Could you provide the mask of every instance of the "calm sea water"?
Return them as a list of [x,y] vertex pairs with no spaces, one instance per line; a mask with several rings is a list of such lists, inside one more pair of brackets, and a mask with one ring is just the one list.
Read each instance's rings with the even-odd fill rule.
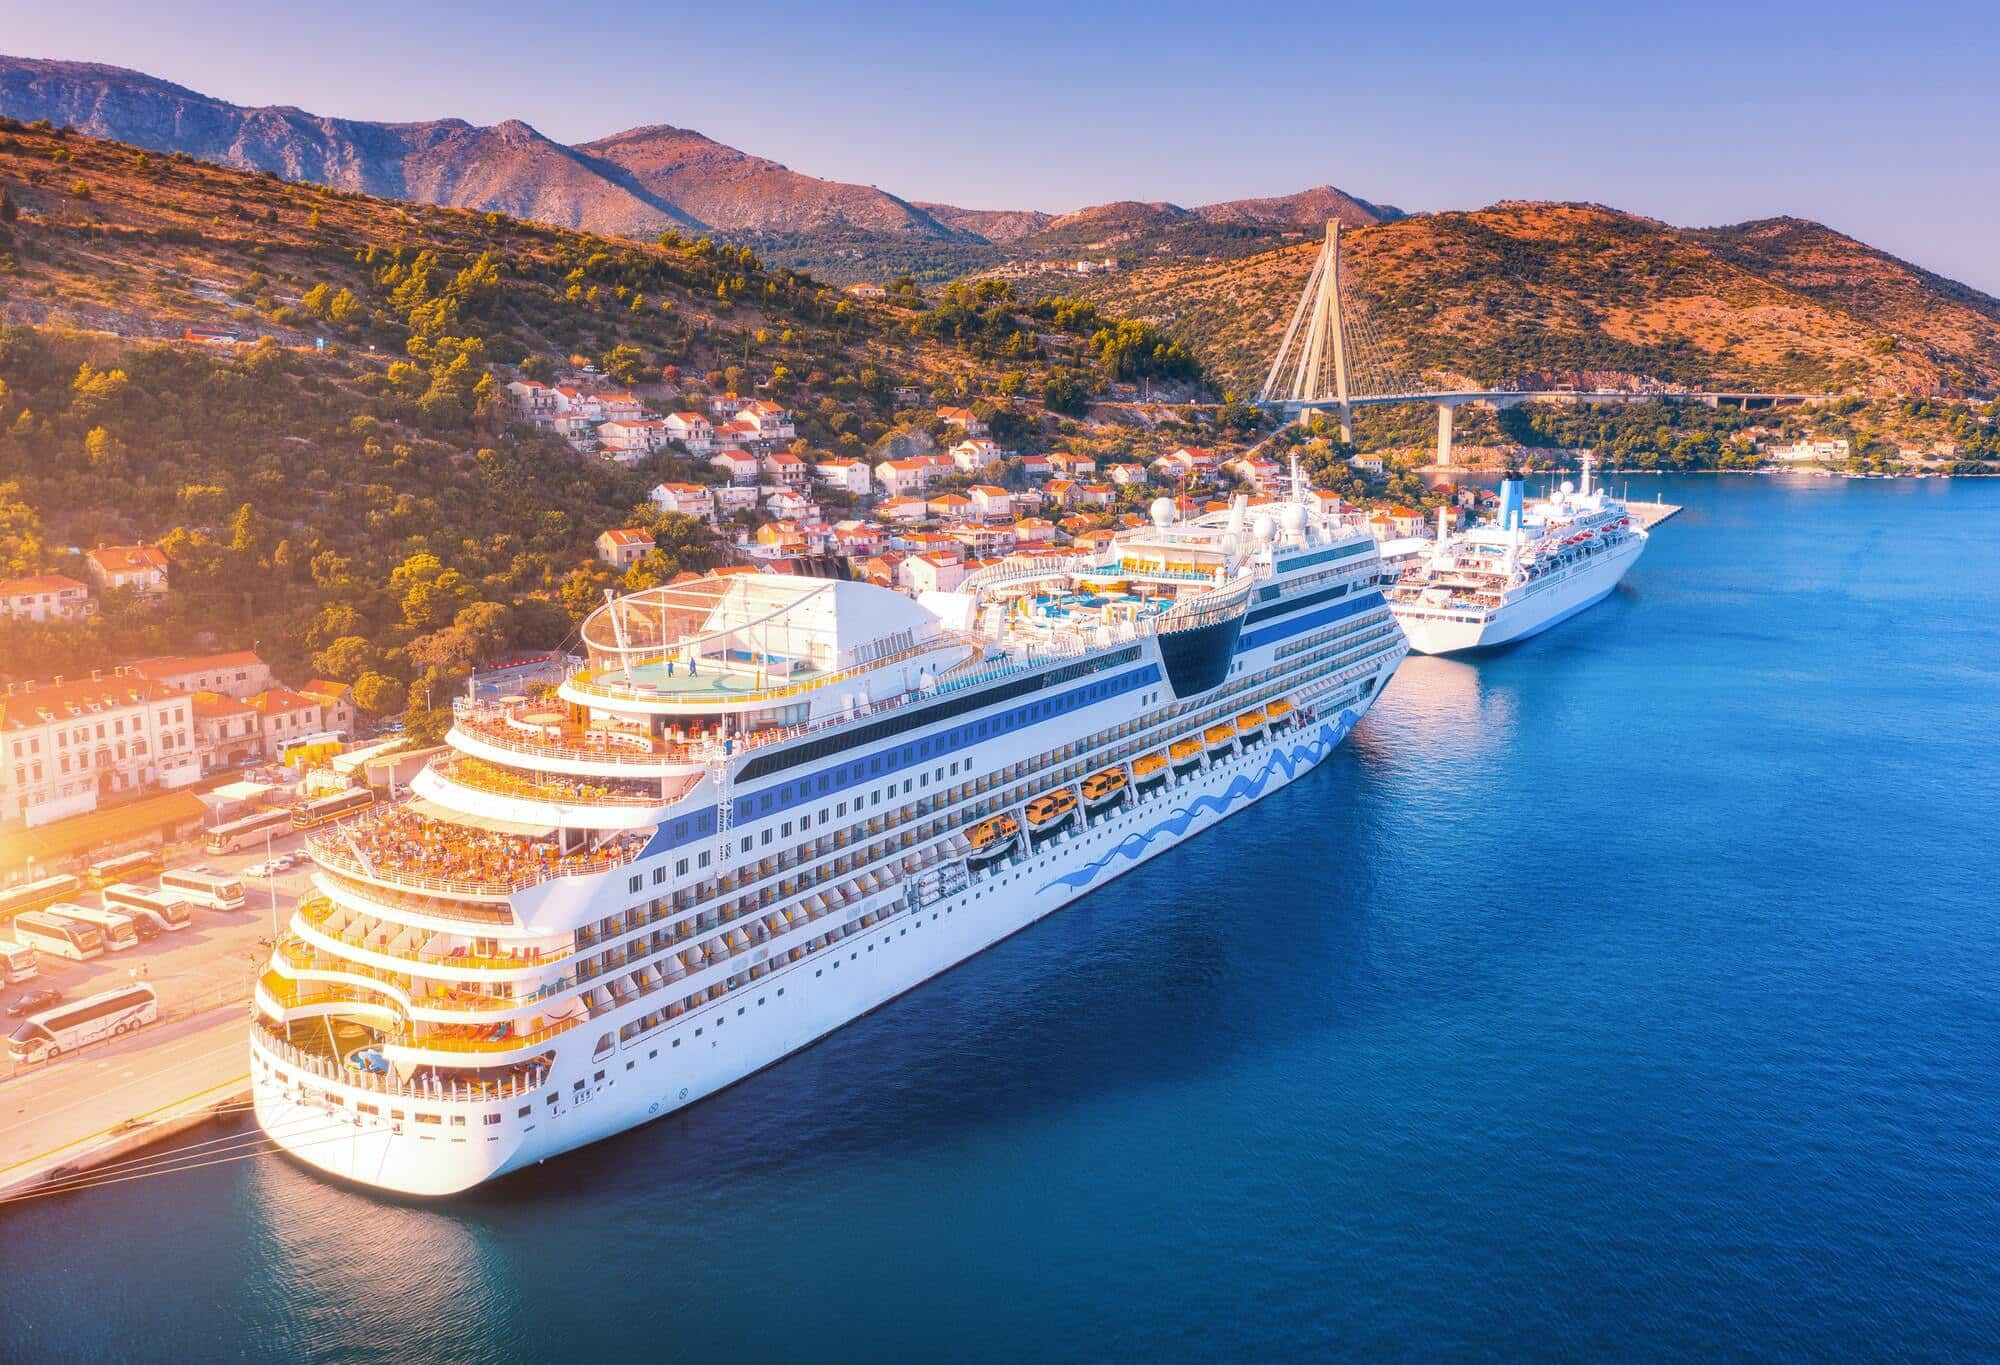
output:
[[1350,743],[1320,772],[788,1062],[689,1112],[442,1207],[380,1203],[269,1158],[32,1205],[0,1216],[0,1357],[47,1358],[519,1359],[636,1353],[674,1359],[1264,1358],[1307,1355],[1942,1356],[2000,1352],[2000,853],[2000,484],[1686,479],[1632,484],[1686,504],[1612,600],[1553,634],[1479,663],[1412,659]]

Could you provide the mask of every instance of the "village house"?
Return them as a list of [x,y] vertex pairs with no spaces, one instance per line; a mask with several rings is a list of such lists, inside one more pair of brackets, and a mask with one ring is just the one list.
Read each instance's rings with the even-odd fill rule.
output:
[[1057,509],[1072,507],[1077,484],[1069,478],[1054,478],[1042,489],[1042,499],[1045,506]]
[[842,292],[851,297],[866,300],[879,300],[886,297],[886,289],[881,285],[863,282],[846,286]]
[[207,774],[261,760],[264,756],[258,713],[248,702],[219,692],[205,690],[191,693],[191,704],[201,773]]
[[972,409],[960,406],[942,406],[937,411],[938,417],[945,422],[958,428],[967,436],[980,436],[986,434],[987,424],[976,416]]
[[649,501],[663,511],[669,511],[696,518],[711,524],[715,521],[715,502],[710,489],[704,485],[688,483],[661,483],[655,485],[648,494]]
[[605,451],[622,463],[631,464],[665,446],[670,439],[664,421],[657,419],[611,419],[600,424],[596,430],[597,438]]
[[814,468],[814,477],[822,485],[838,489],[856,496],[865,496],[871,491],[873,479],[868,466],[863,460],[851,458],[829,458],[820,461]]
[[1019,466],[1024,476],[1031,482],[1041,482],[1050,477],[1053,472],[1048,456],[1041,454],[1031,454],[1019,457]]
[[1047,457],[1053,474],[1077,480],[1085,479],[1096,473],[1096,463],[1093,458],[1068,452],[1053,452]]
[[760,472],[775,483],[788,488],[797,489],[805,487],[810,482],[811,468],[801,456],[781,451],[763,456],[760,462]]
[[62,574],[43,574],[0,581],[0,615],[38,622],[77,620],[89,615],[93,609],[88,587],[81,582]]
[[816,517],[819,511],[808,494],[793,488],[783,487],[764,490],[763,505],[766,512],[778,518],[804,520]]
[[961,546],[968,557],[989,558],[1011,552],[1018,541],[1012,525],[989,525],[974,522],[951,526],[946,533]]
[[321,702],[321,714],[324,727],[349,739],[355,736],[359,713],[348,684],[330,680],[310,678],[298,691]]
[[950,448],[950,458],[953,465],[961,471],[977,473],[1006,456],[1005,452],[996,442],[984,437],[973,437],[960,442]]
[[836,524],[832,531],[833,548],[838,553],[850,559],[864,558],[879,553],[886,540],[881,529],[869,523],[857,521],[844,521]]
[[654,546],[653,536],[645,530],[634,528],[604,530],[596,539],[597,558],[621,571],[644,557]]
[[125,546],[102,546],[90,551],[86,557],[86,570],[99,591],[123,588],[148,596],[164,594],[168,587],[168,560],[157,547],[143,544]]
[[753,399],[743,404],[736,416],[736,420],[747,424],[759,439],[766,441],[793,440],[797,434],[791,413],[780,405],[767,400]]
[[862,579],[878,586],[895,587],[898,582],[898,571],[903,555],[893,551],[886,551],[880,554],[869,557],[859,565],[857,571]]
[[1835,463],[1844,462],[1849,458],[1850,446],[1845,438],[1803,438],[1788,445],[1769,447],[1765,453],[1769,458],[1781,462],[1812,462]]
[[798,523],[788,520],[777,520],[758,527],[754,536],[754,542],[760,553],[769,556],[807,554],[808,544]]
[[924,520],[929,516],[926,500],[920,497],[908,496],[896,496],[888,499],[878,505],[875,510],[876,516],[882,521],[893,524],[913,524]]
[[1013,511],[1012,496],[1007,489],[992,485],[975,485],[967,491],[972,506],[973,514],[985,520],[1010,519]]
[[1250,487],[1259,491],[1271,491],[1277,487],[1284,468],[1275,460],[1261,456],[1244,456],[1228,461],[1224,466]]
[[1349,466],[1357,471],[1381,476],[1385,468],[1382,456],[1357,454],[1348,458]]
[[716,417],[726,420],[735,417],[749,400],[741,397],[732,390],[719,396],[711,397],[709,405],[711,411]]
[[280,758],[288,746],[329,729],[324,720],[324,705],[320,699],[283,687],[274,687],[249,698],[248,703],[256,714],[264,755],[268,759]]
[[973,504],[970,498],[962,494],[953,492],[943,494],[928,500],[928,510],[932,517],[943,520],[957,520],[972,515]]
[[0,822],[35,826],[96,809],[99,799],[155,788],[179,788],[200,779],[200,766],[189,696],[121,668],[108,675],[93,672],[90,678],[11,684],[0,698]]
[[174,690],[186,692],[211,691],[242,700],[273,686],[273,672],[257,653],[246,650],[199,656],[157,656],[139,660],[129,666],[132,673]]
[[1106,474],[1112,484],[1119,487],[1142,486],[1149,482],[1149,475],[1144,465],[1133,463],[1116,463],[1106,467]]
[[551,423],[557,409],[557,396],[552,388],[537,381],[517,378],[506,386],[519,418],[543,427]]
[[1217,465],[1216,457],[1210,450],[1198,447],[1181,447],[1153,461],[1153,469],[1169,478],[1178,479],[1191,479],[1211,472]]
[[757,481],[760,470],[759,458],[740,448],[728,448],[720,451],[710,458],[709,462],[712,467],[722,471],[733,483],[741,485],[754,485]]
[[960,557],[937,553],[919,553],[904,559],[899,566],[898,574],[900,585],[917,594],[933,591],[946,592],[954,590],[968,574]]
[[705,455],[714,448],[714,428],[707,418],[696,412],[675,412],[664,419],[664,428],[669,437],[678,442],[692,455]]
[[633,421],[647,419],[650,415],[635,395],[628,391],[604,391],[594,396],[600,419],[608,421]]
[[919,457],[884,461],[875,466],[874,475],[883,492],[895,498],[924,491],[939,469],[933,458]]
[[1017,545],[1022,548],[1048,546],[1056,540],[1057,529],[1053,522],[1039,517],[1029,517],[1015,521],[1012,526]]
[[1072,493],[1072,505],[1087,508],[1107,508],[1115,505],[1117,498],[1116,492],[1109,484],[1081,484]]
[[726,484],[710,490],[720,516],[756,509],[763,491],[756,484]]
[[716,425],[715,438],[718,443],[726,447],[740,447],[762,451],[772,443],[760,433],[754,424],[740,418],[733,418]]

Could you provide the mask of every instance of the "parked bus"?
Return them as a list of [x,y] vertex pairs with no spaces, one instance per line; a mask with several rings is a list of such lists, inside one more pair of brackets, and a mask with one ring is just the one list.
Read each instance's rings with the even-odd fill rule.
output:
[[206,850],[210,855],[221,855],[264,843],[268,837],[274,838],[290,832],[293,826],[293,815],[288,809],[268,809],[215,826],[207,831]]
[[102,931],[96,927],[51,914],[44,909],[15,915],[11,926],[13,935],[18,942],[53,956],[80,961],[100,957],[106,951]]
[[133,852],[91,863],[86,870],[85,879],[91,887],[100,889],[111,884],[131,882],[157,874],[162,868],[161,852],[156,849]]
[[95,909],[72,903],[58,903],[46,909],[45,914],[85,925],[94,925],[101,931],[106,950],[113,952],[136,948],[139,943],[138,933],[130,917],[115,910]]
[[173,895],[148,890],[129,884],[116,884],[105,888],[101,894],[101,900],[105,908],[134,918],[149,921],[160,930],[170,932],[186,928],[192,919],[187,902]]
[[35,948],[6,939],[0,939],[0,984],[12,984],[31,979],[39,974],[38,954]]
[[328,824],[367,808],[374,803],[373,793],[365,788],[356,788],[347,791],[310,800],[294,810],[291,823],[295,829],[304,830]]
[[160,892],[208,909],[231,911],[243,909],[245,902],[245,894],[241,880],[201,868],[186,869],[171,869],[163,873],[160,879]]
[[74,876],[60,875],[0,891],[0,920],[25,912],[39,910],[58,901],[69,899],[80,893],[83,888],[81,880]]
[[17,1062],[38,1062],[153,1023],[158,1018],[157,995],[151,986],[134,983],[29,1016],[8,1038],[8,1055]]

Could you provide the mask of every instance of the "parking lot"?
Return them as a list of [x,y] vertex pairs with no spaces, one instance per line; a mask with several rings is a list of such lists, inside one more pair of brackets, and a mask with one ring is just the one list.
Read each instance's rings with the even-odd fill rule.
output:
[[[273,943],[307,886],[311,865],[302,858],[292,870],[270,878],[246,875],[248,869],[265,861],[266,849],[260,844],[254,849],[226,855],[207,855],[197,850],[168,854],[170,867],[204,866],[243,880],[246,898],[244,909],[226,912],[191,906],[191,922],[185,928],[142,941],[135,947],[80,963],[40,952],[38,978],[0,988],[0,1010],[40,988],[53,988],[70,1001],[137,980],[151,985],[158,993],[162,1024],[210,1010],[243,1005]],[[302,837],[292,832],[272,841],[271,853],[298,852]],[[11,1073],[11,1064],[0,1055],[0,1085]],[[98,904],[96,892],[85,891],[77,898],[87,905]],[[139,884],[151,887],[157,878],[142,878]]]

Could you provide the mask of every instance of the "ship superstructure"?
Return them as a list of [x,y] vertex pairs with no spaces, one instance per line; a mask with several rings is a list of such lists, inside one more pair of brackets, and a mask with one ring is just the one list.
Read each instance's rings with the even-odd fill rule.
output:
[[420,774],[409,797],[312,832],[313,883],[258,982],[250,1046],[256,1111],[264,1130],[301,1160],[346,1179],[418,1195],[455,1192],[683,1107],[784,1056],[1291,781],[1324,759],[1378,696],[1408,647],[1385,605],[1376,546],[1361,528],[1294,502],[1177,522],[1163,499],[1151,524],[1089,554],[1008,559],[921,600],[862,583],[731,571],[609,600],[580,628],[585,663],[546,696],[459,705],[446,754]]
[[1433,552],[1406,564],[1388,595],[1395,615],[1418,653],[1445,654],[1497,646],[1524,640],[1583,611],[1609,594],[1644,550],[1648,534],[1632,520],[1625,505],[1593,486],[1591,458],[1584,456],[1581,490],[1566,481],[1545,499],[1525,502],[1521,480],[1511,476],[1502,482],[1497,519],[1452,535],[1441,512]]

